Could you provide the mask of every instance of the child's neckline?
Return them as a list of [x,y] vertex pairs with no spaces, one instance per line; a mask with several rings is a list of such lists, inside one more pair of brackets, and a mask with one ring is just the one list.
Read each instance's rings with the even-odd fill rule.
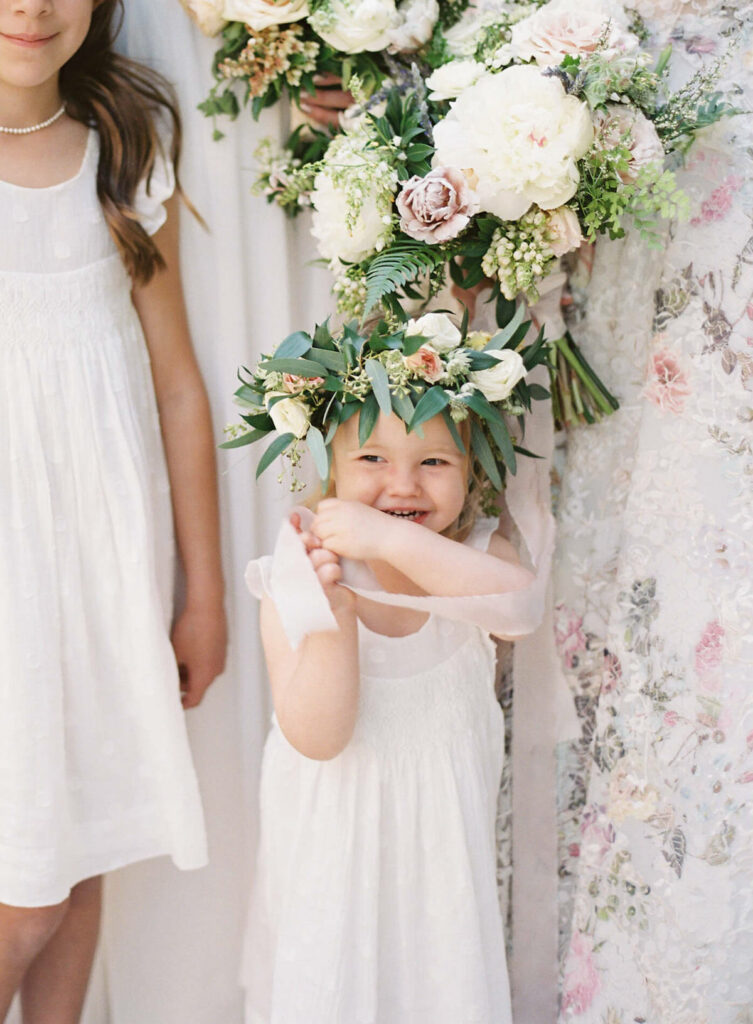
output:
[[382,640],[391,641],[403,641],[412,639],[417,637],[427,629],[433,617],[430,612],[421,626],[417,629],[408,633],[400,635],[385,634],[374,630],[367,626],[361,618],[357,617],[358,626],[367,633]]
[[30,193],[41,193],[54,191],[73,184],[82,177],[89,161],[90,153],[93,147],[93,141],[96,134],[96,130],[90,127],[87,134],[86,144],[80,164],[74,175],[60,182],[45,186],[27,186],[4,180],[0,178],[0,185],[8,188]]

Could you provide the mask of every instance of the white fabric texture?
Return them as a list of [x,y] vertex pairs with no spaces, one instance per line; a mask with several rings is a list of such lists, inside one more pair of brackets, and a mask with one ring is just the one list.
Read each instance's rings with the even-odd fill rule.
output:
[[[261,787],[261,844],[251,903],[244,969],[250,1024],[512,1024],[503,935],[496,894],[494,823],[504,746],[503,717],[494,694],[495,648],[480,628],[430,615],[423,628],[405,637],[378,636],[359,623],[360,694],[357,727],[345,751],[329,762],[304,758],[284,738],[275,719],[265,748]],[[485,546],[496,523],[483,522],[466,543]]]
[[[143,858],[169,853],[180,867],[198,867],[207,860],[202,815],[186,737],[175,662],[169,639],[173,545],[169,489],[146,346],[130,295],[130,281],[108,231],[96,194],[97,136],[91,131],[79,172],[53,188],[31,189],[0,182],[0,219],[4,228],[0,259],[0,376],[7,387],[0,417],[0,618],[4,634],[0,741],[0,901],[23,907],[62,902],[75,882]],[[157,174],[147,216],[172,192],[168,172]]]

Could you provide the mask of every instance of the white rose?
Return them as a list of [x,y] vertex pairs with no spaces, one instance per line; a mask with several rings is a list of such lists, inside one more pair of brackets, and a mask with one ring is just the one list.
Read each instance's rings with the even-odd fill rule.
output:
[[511,349],[507,349],[496,352],[492,351],[488,354],[496,356],[498,360],[496,365],[487,369],[469,373],[469,381],[491,402],[501,401],[509,397],[517,383],[525,377],[527,372],[522,358],[519,353]]
[[[286,433],[293,433],[296,438],[303,438],[309,429],[311,410],[303,399],[295,397],[281,398],[269,407],[269,414],[277,431],[281,434]],[[268,395],[268,399],[276,398],[278,393],[272,393]]]
[[345,53],[354,53],[383,50],[390,44],[390,32],[398,25],[399,18],[393,0],[329,0],[312,14],[309,21],[314,30],[328,43],[336,49]]
[[431,39],[439,14],[439,6],[437,0],[406,0],[396,9],[401,20],[391,32],[389,49],[394,52],[412,52],[418,49]]
[[624,183],[632,183],[636,180],[641,169],[651,164],[663,162],[665,155],[664,149],[653,124],[639,110],[619,104],[607,104],[606,109],[600,107],[596,112],[594,118],[597,145],[607,150],[620,145],[626,146],[630,152],[630,156],[627,168],[619,174]]
[[547,213],[547,226],[549,237],[549,243],[554,256],[558,258],[575,249],[581,245],[583,238],[578,217],[570,207],[562,206]]
[[412,319],[407,322],[405,329],[407,336],[423,336],[430,339],[432,348],[437,352],[442,353],[457,348],[461,340],[461,333],[445,313],[426,313],[418,319]]
[[307,0],[225,0],[224,13],[226,19],[243,22],[256,32],[272,26],[297,21],[307,16],[309,12]]
[[436,102],[441,100],[454,99],[488,73],[485,66],[473,60],[455,60],[439,67],[426,80],[427,87],[431,90],[430,99]]
[[527,60],[532,58],[541,66],[559,65],[566,55],[590,54],[599,48],[607,59],[635,50],[639,44],[638,38],[629,31],[627,17],[622,5],[612,0],[552,0],[513,26],[508,54]]
[[478,177],[476,188],[481,208],[505,220],[517,220],[535,203],[546,210],[564,205],[575,193],[579,179],[577,162],[590,148],[593,138],[593,126],[588,106],[566,92],[557,78],[544,75],[535,65],[521,65],[508,68],[498,74],[485,76],[465,90],[452,105],[448,114],[434,129],[435,153],[434,166],[448,165],[472,169]]
[[226,22],[224,15],[224,0],[182,0],[183,5],[205,35],[214,36],[222,29]]

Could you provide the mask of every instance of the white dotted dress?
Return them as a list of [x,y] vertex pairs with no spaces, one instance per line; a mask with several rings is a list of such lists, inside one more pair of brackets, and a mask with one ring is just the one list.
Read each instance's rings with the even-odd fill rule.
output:
[[[0,903],[35,907],[60,902],[77,881],[143,858],[169,853],[182,868],[199,867],[206,859],[202,813],[185,731],[174,656],[169,640],[173,578],[173,530],[168,481],[146,343],[130,296],[130,281],[108,231],[96,193],[98,136],[91,130],[81,168],[75,177],[55,187],[31,189],[0,182],[0,375],[4,395],[0,410]],[[166,219],[162,203],[174,189],[172,169],[162,164],[138,200],[145,228],[152,234]]]
[[[494,819],[504,751],[503,716],[494,695],[495,649],[488,635],[475,626],[431,616],[418,632],[398,639],[375,634],[359,623],[360,665],[360,707],[355,733],[343,753],[328,762],[306,759],[287,742],[274,719],[264,752],[261,791],[261,841],[252,893],[243,980],[247,988],[247,1024],[511,1024],[503,932],[496,891]],[[262,559],[254,589],[260,597],[271,560]],[[491,528],[487,527],[469,541],[485,548]]]

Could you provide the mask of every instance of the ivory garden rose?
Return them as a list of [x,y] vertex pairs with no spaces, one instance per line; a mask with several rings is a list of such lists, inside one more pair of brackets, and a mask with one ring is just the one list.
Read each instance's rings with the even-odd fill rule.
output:
[[224,12],[224,0],[181,0],[183,5],[205,35],[213,36],[220,32],[226,23]]
[[446,314],[434,312],[425,314],[417,319],[412,319],[407,322],[405,329],[407,336],[423,336],[429,339],[433,350],[440,353],[445,353],[458,347],[462,338],[460,331]]
[[309,14],[308,0],[225,0],[224,9],[225,19],[243,22],[256,32],[272,26],[284,24],[300,20]]
[[399,23],[391,30],[389,49],[394,52],[412,52],[418,49],[430,40],[439,15],[439,6],[437,0],[405,0],[397,9]]
[[504,48],[505,56],[535,61],[542,67],[559,65],[566,55],[591,54],[598,48],[607,60],[638,48],[638,39],[629,31],[627,18],[623,6],[611,0],[551,0],[532,14],[512,26],[510,45]]
[[391,33],[399,24],[400,20],[394,0],[326,0],[311,16],[309,20],[312,27],[324,40],[336,49],[344,53],[372,52],[386,49],[391,41]]
[[527,372],[522,358],[519,353],[511,349],[507,349],[488,353],[497,356],[498,361],[496,365],[487,369],[476,371],[469,374],[469,381],[491,402],[501,401],[509,397],[517,383],[524,378]]
[[297,438],[303,438],[306,434],[310,425],[311,411],[306,402],[301,397],[284,397],[274,403],[270,401],[285,392],[273,392],[268,395],[269,407],[269,415],[273,422],[276,430],[281,434],[291,433]]
[[518,220],[534,202],[546,211],[565,204],[575,193],[579,179],[577,162],[590,148],[593,138],[593,125],[587,104],[566,93],[559,79],[543,75],[536,66],[522,65],[508,68],[496,75],[487,75],[465,90],[453,104],[448,114],[434,129],[435,166],[449,165],[472,169],[478,176],[477,192],[481,208],[505,220]]
[[459,96],[468,88],[487,74],[485,65],[470,59],[452,61],[437,68],[426,80],[426,85],[430,92],[430,98],[435,102],[455,99]]

